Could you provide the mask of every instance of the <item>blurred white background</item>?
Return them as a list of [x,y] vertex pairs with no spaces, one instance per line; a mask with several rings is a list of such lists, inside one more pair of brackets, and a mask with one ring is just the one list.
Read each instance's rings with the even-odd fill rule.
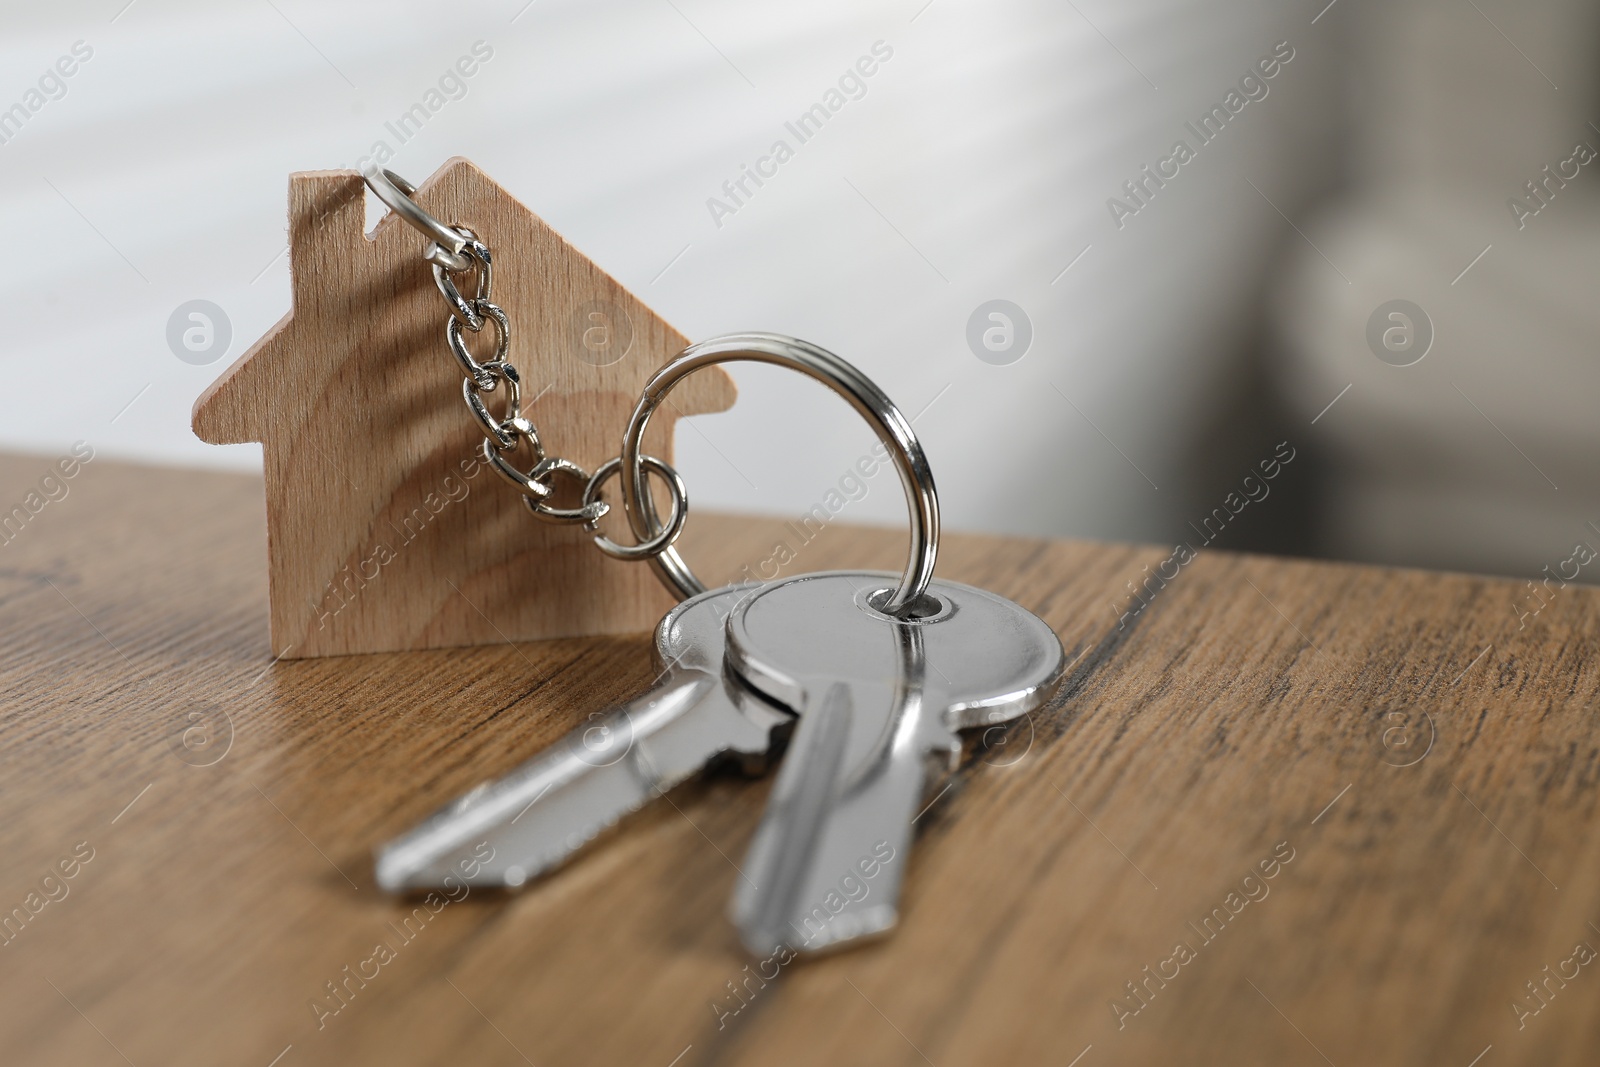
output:
[[[381,139],[398,150],[388,166],[418,182],[453,154],[470,158],[692,339],[743,328],[797,334],[857,362],[914,418],[937,475],[950,528],[1150,540],[1179,538],[1285,438],[1301,456],[1223,545],[1516,571],[1564,557],[1584,518],[1585,399],[1591,392],[1587,171],[1520,232],[1504,201],[1599,132],[1591,127],[1592,5],[1412,2],[1211,0],[732,4],[724,0],[516,1],[451,5],[293,0],[104,0],[7,9],[0,41],[0,109],[21,102],[27,115],[0,126],[0,210],[12,249],[0,262],[11,325],[1,342],[0,448],[56,454],[81,437],[103,454],[171,464],[258,467],[257,446],[216,449],[191,437],[188,410],[202,388],[289,309],[285,206],[290,171],[354,166]],[[733,410],[679,427],[678,456],[696,507],[796,515],[815,504],[871,440],[840,401],[781,372],[734,367],[742,397]],[[733,216],[716,219],[706,204],[879,41],[893,58]],[[1292,55],[1210,143],[1120,225],[1107,202],[1165,156],[1273,50]],[[1438,336],[1425,361],[1405,369],[1379,360],[1364,340],[1370,313],[1394,297],[1428,307]],[[168,316],[193,298],[216,302],[232,324],[229,352],[205,367],[182,362],[167,345]],[[1015,302],[1032,322],[1032,346],[1006,366],[981,361],[968,344],[968,317],[993,298]],[[387,129],[478,43],[493,54],[406,144]],[[901,493],[881,478],[846,520],[902,523]],[[75,48],[93,53],[58,83],[46,74]]]

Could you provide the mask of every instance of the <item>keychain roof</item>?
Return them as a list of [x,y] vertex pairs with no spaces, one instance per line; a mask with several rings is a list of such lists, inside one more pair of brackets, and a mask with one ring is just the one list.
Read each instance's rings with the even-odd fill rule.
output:
[[[461,406],[460,368],[445,349],[440,301],[427,271],[416,269],[426,240],[392,213],[365,235],[365,188],[355,170],[291,174],[289,228],[293,309],[201,395],[193,409],[193,432],[208,443],[262,442],[265,462],[273,654],[288,658],[441,647],[648,630],[674,601],[648,569],[596,554],[583,527],[536,523],[478,455],[483,431]],[[494,242],[496,291],[512,320],[516,360],[524,375],[524,408],[563,455],[590,469],[613,454],[644,382],[688,343],[685,338],[470,162],[458,156],[419,185],[416,200],[431,212]],[[727,410],[736,398],[733,383],[723,370],[711,367],[686,382],[650,429],[647,451],[671,463],[673,423],[678,416]]]

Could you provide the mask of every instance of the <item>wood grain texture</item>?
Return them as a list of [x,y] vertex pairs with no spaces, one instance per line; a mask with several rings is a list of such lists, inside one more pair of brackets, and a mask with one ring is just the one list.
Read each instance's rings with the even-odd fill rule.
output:
[[[273,650],[286,658],[439,647],[641,630],[672,603],[650,573],[595,553],[583,528],[533,521],[516,492],[477,457],[484,433],[462,401],[462,370],[446,346],[447,307],[422,257],[426,238],[390,213],[369,237],[364,233],[365,187],[355,171],[295,173],[288,195],[293,311],[221,376],[194,405],[193,430],[209,443],[264,442]],[[618,452],[629,415],[648,376],[689,342],[468,161],[453,159],[418,188],[417,201],[437,217],[473,230],[494,252],[494,297],[513,327],[510,359],[522,374],[524,412],[533,420],[548,451],[592,470]],[[650,427],[645,450],[671,462],[671,425],[679,415],[726,410],[735,399],[731,378],[716,368],[691,377]],[[481,360],[491,356],[493,324],[468,343]],[[512,459],[526,470],[535,460],[525,446]],[[503,411],[501,398],[485,393],[492,411]]]
[[[724,910],[770,783],[720,775],[676,790],[555,876],[514,895],[475,893],[422,922],[410,942],[393,933],[415,904],[382,896],[371,883],[370,849],[482,779],[507,771],[565,730],[653,678],[646,633],[275,663],[266,630],[260,482],[247,477],[138,469],[96,459],[0,550],[4,704],[0,817],[0,909],[24,908],[48,871],[82,841],[94,857],[0,947],[0,1061],[29,1065],[160,1064],[527,1064],[727,1065],[1472,1064],[1588,1065],[1600,1058],[1600,965],[1551,979],[1580,943],[1600,948],[1600,733],[1595,720],[1600,593],[1566,588],[1519,630],[1520,582],[1204,553],[1121,630],[1113,601],[1167,549],[949,536],[939,573],[1011,596],[1049,620],[1076,661],[1055,704],[982,743],[918,824],[901,929],[885,941],[790,966],[737,1001],[729,989],[749,974]],[[685,551],[713,577],[770,555],[779,524],[694,516]],[[799,552],[793,568],[899,567],[904,534],[834,525]],[[310,1004],[386,939],[400,947],[320,1030]],[[0,501],[20,501],[48,461],[0,459]],[[1276,855],[1274,878],[1245,879]]]

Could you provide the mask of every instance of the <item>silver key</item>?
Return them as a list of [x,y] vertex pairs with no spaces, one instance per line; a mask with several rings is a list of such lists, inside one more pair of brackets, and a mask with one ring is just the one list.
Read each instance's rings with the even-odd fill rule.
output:
[[776,730],[792,722],[793,716],[769,706],[723,673],[724,621],[748,587],[710,591],[679,604],[657,625],[655,645],[664,672],[649,692],[571,731],[566,737],[503,778],[475,788],[378,852],[376,882],[387,891],[401,891],[437,887],[449,876],[471,885],[514,887],[561,864],[603,830],[718,759],[735,758],[750,772],[762,770]]
[[958,766],[962,746],[955,730],[1008,721],[1044,704],[1061,684],[1064,658],[1058,637],[1040,619],[1008,600],[968,586],[934,580],[928,589],[938,608],[906,622],[873,611],[867,598],[885,587],[887,575],[843,572],[801,576],[757,591],[729,616],[727,654],[729,667],[758,692],[801,713],[792,742],[737,885],[731,911],[747,949],[762,956],[786,946],[803,954],[890,929],[895,923],[914,822],[924,802]]

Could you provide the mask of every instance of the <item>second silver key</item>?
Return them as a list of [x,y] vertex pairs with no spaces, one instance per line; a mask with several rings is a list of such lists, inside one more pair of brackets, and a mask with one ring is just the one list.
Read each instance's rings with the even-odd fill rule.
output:
[[811,953],[888,930],[897,922],[899,894],[918,810],[955,770],[962,746],[956,730],[1007,722],[1047,702],[1061,683],[1064,658],[1058,637],[1043,621],[1009,600],[970,586],[936,580],[928,587],[923,610],[901,620],[874,611],[872,597],[889,576],[859,571],[798,576],[769,586],[744,601],[730,618],[727,654],[730,667],[754,689],[799,711],[801,718],[735,890],[732,912],[747,948],[761,956],[785,945],[799,953]]
[[778,730],[794,720],[727,678],[723,670],[724,620],[748,589],[730,588],[703,593],[674,607],[657,627],[654,644],[664,672],[649,692],[582,725],[508,775],[470,791],[379,851],[375,874],[380,887],[393,892],[439,887],[447,876],[474,885],[515,887],[560,865],[602,831],[717,760],[732,758],[760,771]]

